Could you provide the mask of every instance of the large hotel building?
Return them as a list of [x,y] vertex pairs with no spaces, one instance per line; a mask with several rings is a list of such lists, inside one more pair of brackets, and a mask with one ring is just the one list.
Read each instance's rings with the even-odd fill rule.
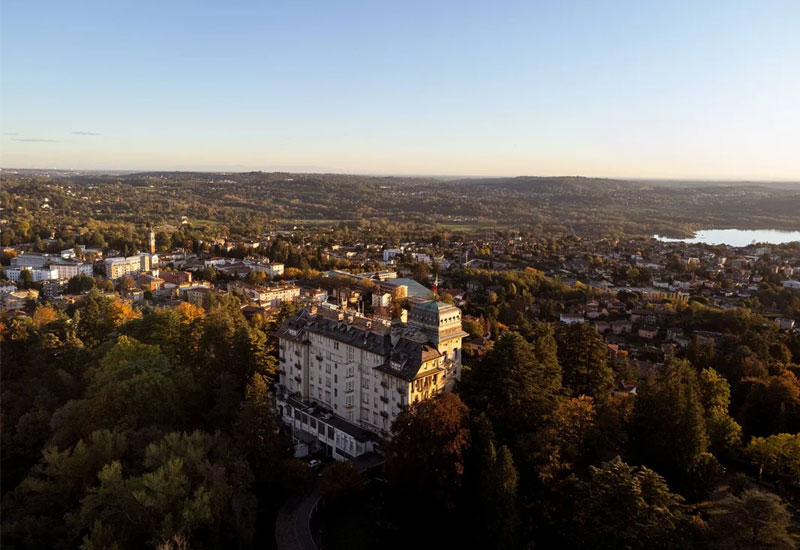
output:
[[298,456],[322,449],[337,459],[351,458],[373,450],[374,444],[389,437],[392,424],[399,413],[412,404],[453,388],[461,373],[462,330],[460,309],[442,302],[430,301],[412,306],[406,324],[395,324],[324,306],[303,311],[285,321],[277,334],[280,341],[280,365],[276,404],[282,419],[292,427]]

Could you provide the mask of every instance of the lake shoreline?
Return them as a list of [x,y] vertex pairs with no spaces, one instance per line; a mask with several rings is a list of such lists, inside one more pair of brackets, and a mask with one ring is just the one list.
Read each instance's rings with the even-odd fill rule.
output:
[[663,242],[679,242],[691,244],[724,245],[739,248],[759,244],[784,244],[794,242],[800,242],[800,230],[758,229],[705,229],[696,231],[692,237],[686,238],[676,238],[655,234],[651,237]]

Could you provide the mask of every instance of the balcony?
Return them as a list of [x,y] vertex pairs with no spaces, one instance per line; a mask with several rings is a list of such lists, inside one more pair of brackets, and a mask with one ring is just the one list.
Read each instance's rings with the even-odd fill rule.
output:
[[384,396],[381,396],[380,399],[382,402],[386,403],[390,402],[389,401],[388,397]]
[[398,394],[402,396],[405,396],[406,394],[406,389],[402,388],[398,388],[397,391]]
[[385,381],[381,381],[380,384],[384,389],[388,389],[389,387],[389,383]]
[[387,411],[381,411],[380,414],[382,417],[387,418],[388,418],[389,414]]
[[279,374],[284,375],[286,374],[286,370],[282,368],[278,370]]
[[317,361],[321,362],[323,361],[323,357],[321,355],[317,355],[314,357],[318,360]]
[[297,383],[301,383],[302,379],[300,376],[295,376],[294,379]]

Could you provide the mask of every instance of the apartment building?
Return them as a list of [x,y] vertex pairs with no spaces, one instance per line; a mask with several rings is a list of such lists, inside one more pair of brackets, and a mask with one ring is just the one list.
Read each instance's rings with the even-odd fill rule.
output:
[[31,273],[33,282],[40,282],[59,278],[57,269],[47,267],[39,268],[24,266],[18,267],[10,267],[5,269],[5,274],[8,279],[14,282],[20,282],[23,272],[27,271]]
[[252,270],[260,272],[265,272],[269,278],[279,277],[283,276],[285,267],[283,263],[253,263],[249,265]]
[[74,261],[62,260],[50,264],[51,269],[55,269],[58,273],[58,278],[62,279],[64,278],[68,279],[80,275],[93,276],[93,266],[90,264]]
[[107,258],[104,263],[106,270],[106,274],[107,278],[115,280],[126,275],[134,276],[141,272],[151,270],[151,259],[148,253],[143,253],[135,256]]

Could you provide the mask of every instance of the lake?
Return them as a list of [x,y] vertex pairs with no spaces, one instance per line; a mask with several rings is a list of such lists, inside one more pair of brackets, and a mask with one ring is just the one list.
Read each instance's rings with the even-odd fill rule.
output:
[[712,229],[696,231],[694,238],[676,239],[653,235],[657,239],[666,242],[682,242],[694,244],[701,243],[714,245],[723,244],[735,247],[743,247],[755,243],[779,244],[796,241],[800,241],[800,231],[770,230]]

